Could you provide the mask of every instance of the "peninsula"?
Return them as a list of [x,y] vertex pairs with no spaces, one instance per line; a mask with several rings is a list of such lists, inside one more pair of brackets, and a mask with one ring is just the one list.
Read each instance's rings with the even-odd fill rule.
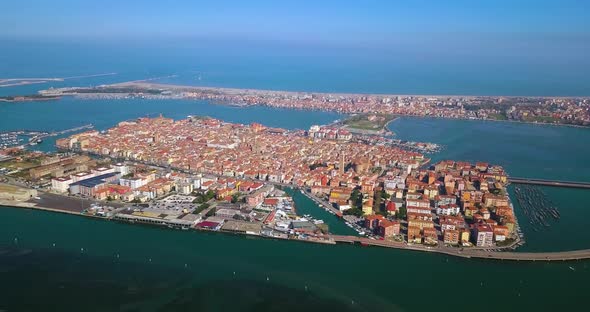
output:
[[243,106],[258,105],[294,109],[333,111],[348,114],[370,114],[384,116],[409,116],[506,121],[563,125],[590,126],[590,99],[579,97],[564,98],[558,97],[493,96],[464,96],[352,94],[280,91],[184,86],[158,84],[146,81],[134,81],[130,82],[87,88],[69,88],[51,89],[40,91],[41,95],[73,95],[79,98],[95,98],[114,99],[136,97],[151,99],[190,99],[205,100],[221,104]]
[[[231,232],[274,238],[291,239],[330,244],[342,242],[445,253],[465,257],[480,257],[484,254],[491,259],[503,259],[502,254],[491,250],[515,249],[523,241],[506,187],[508,178],[502,167],[483,163],[472,164],[458,161],[444,161],[431,166],[423,154],[384,144],[373,144],[357,140],[353,136],[319,137],[308,131],[289,131],[254,123],[249,125],[234,124],[211,118],[193,117],[181,120],[172,120],[161,116],[120,122],[117,126],[106,131],[88,131],[58,140],[56,145],[67,154],[48,155],[15,149],[9,152],[10,160],[1,163],[8,183],[19,185],[23,189],[2,192],[4,205],[47,208],[43,203],[53,196],[74,197],[88,202],[77,210],[67,212],[128,222],[153,224],[185,229]],[[292,198],[280,189],[285,187],[298,189],[358,232],[358,238],[333,235],[323,221],[306,216],[298,216]],[[510,254],[510,259],[526,261],[528,256],[521,257]],[[571,257],[584,257],[584,253],[576,252]],[[560,259],[557,254],[546,260]],[[59,205],[48,209],[60,210]],[[16,205],[19,198],[25,203]],[[42,192],[40,196],[29,192]]]

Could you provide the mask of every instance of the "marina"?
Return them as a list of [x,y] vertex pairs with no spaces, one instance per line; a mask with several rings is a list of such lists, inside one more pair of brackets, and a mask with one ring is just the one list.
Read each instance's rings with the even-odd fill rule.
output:
[[24,130],[17,130],[0,132],[0,149],[3,148],[22,147],[33,146],[43,142],[45,138],[58,136],[66,134],[80,131],[93,129],[95,127],[91,124],[87,124],[82,126],[76,127],[58,131],[54,131]]

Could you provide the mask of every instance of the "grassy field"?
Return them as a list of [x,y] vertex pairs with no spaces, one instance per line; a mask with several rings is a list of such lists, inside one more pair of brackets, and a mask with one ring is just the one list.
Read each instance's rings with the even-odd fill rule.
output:
[[508,120],[508,118],[503,114],[491,114],[488,116],[490,119],[497,120]]
[[383,129],[388,122],[392,120],[395,117],[391,115],[379,114],[364,114],[360,115],[357,115],[345,120],[343,123],[348,127],[356,129],[368,130],[379,131]]

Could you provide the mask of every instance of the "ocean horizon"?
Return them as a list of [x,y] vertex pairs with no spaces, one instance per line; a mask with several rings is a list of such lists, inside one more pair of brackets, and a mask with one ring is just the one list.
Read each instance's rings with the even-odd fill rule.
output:
[[0,96],[29,94],[52,87],[79,86],[92,86],[176,75],[172,78],[159,79],[154,82],[198,86],[313,92],[410,95],[504,96],[590,97],[590,80],[579,67],[590,69],[590,64],[578,64],[576,70],[563,59],[538,65],[537,61],[516,56],[490,60],[489,55],[472,53],[464,57],[452,56],[434,52],[421,52],[414,47],[397,46],[391,47],[340,47],[336,46],[258,43],[249,45],[241,41],[198,41],[181,44],[164,40],[120,42],[116,41],[13,40],[0,38],[0,79],[14,78],[65,77],[111,73],[117,75],[69,79],[65,81],[0,88]]

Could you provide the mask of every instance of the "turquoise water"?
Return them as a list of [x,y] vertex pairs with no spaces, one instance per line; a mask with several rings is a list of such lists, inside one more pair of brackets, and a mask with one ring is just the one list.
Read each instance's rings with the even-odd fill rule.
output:
[[[476,302],[479,310],[520,309],[546,311],[580,306],[588,289],[588,261],[565,263],[514,263],[450,258],[442,255],[345,245],[329,246],[251,238],[221,234],[197,233],[115,223],[36,211],[2,208],[0,212],[0,270],[2,278],[0,309],[11,311],[40,309],[40,304],[56,306],[60,310],[77,310],[81,306],[92,305],[97,311],[119,309],[126,311],[184,311],[188,309],[211,311],[341,310],[346,311],[419,311],[438,309],[471,310]],[[583,180],[589,169],[583,162],[589,134],[586,129],[456,120],[402,118],[390,125],[399,138],[432,141],[446,146],[434,159],[486,160],[503,165],[513,175]],[[341,117],[337,114],[220,106],[194,101],[79,101],[68,99],[59,102],[0,105],[4,129],[18,128],[61,129],[92,121],[101,130],[124,119],[161,112],[176,119],[198,112],[236,122],[256,121],[275,126],[304,129],[311,124],[328,122]],[[573,248],[589,248],[590,231],[584,230],[589,211],[584,203],[588,192],[579,190],[547,189],[548,193],[560,206],[562,219],[547,232],[530,232],[522,221],[527,243],[522,250],[559,250]],[[350,230],[302,196],[296,193],[295,197],[300,213],[309,213],[328,222],[335,232]],[[564,173],[572,164],[580,167]],[[51,145],[45,142],[44,149],[52,149]]]
[[[79,310],[106,311],[426,311],[571,310],[584,306],[590,277],[589,262],[553,263],[520,263],[459,259],[436,254],[343,245],[329,246],[130,225],[38,211],[0,207],[0,311]],[[31,93],[49,87],[103,84],[175,74],[179,76],[163,82],[215,86],[318,91],[449,94],[540,94],[555,95],[588,94],[588,78],[568,74],[542,75],[543,69],[489,66],[483,68],[455,61],[439,66],[394,55],[375,57],[336,57],[324,50],[300,55],[296,48],[280,53],[232,46],[220,52],[214,49],[182,49],[164,42],[139,47],[80,43],[18,43],[0,44],[0,77],[57,77],[116,72],[116,76],[76,79],[60,82],[0,89],[0,95]],[[502,165],[513,176],[589,181],[590,130],[586,129],[475,121],[402,118],[389,125],[399,138],[444,144],[444,150],[432,156],[434,160],[445,159],[485,161]],[[202,101],[110,100],[101,101],[67,98],[54,102],[0,103],[0,130],[22,129],[57,130],[93,123],[101,131],[125,119],[160,114],[177,119],[190,115],[207,115],[233,122],[247,123],[254,122],[291,129],[305,129],[314,124],[326,124],[343,116],[332,113],[282,110],[258,107],[242,108],[213,105]],[[525,232],[527,243],[522,250],[559,250],[590,247],[588,191],[546,188],[546,192],[560,207],[562,218],[546,232],[531,232],[517,204],[515,209]],[[309,213],[328,222],[333,232],[345,234],[351,230],[300,194],[294,194],[300,214]],[[53,138],[37,146],[44,150],[53,150]]]
[[343,220],[334,215],[330,214],[322,208],[318,206],[315,202],[310,199],[296,190],[290,189],[286,189],[287,193],[291,195],[295,201],[296,205],[297,214],[301,216],[308,214],[317,219],[323,220],[329,227],[329,232],[340,235],[358,235],[358,233],[346,225]]
[[[198,115],[214,117],[230,122],[247,124],[253,122],[259,122],[268,126],[292,129],[306,129],[315,124],[327,124],[341,118],[341,114],[325,112],[290,111],[286,109],[276,109],[261,107],[238,108],[240,107],[215,105],[204,101],[182,100],[169,101],[136,99],[120,100],[80,100],[70,97],[66,97],[58,101],[42,102],[0,103],[0,131],[19,129],[52,130],[60,130],[72,128],[91,123],[100,131],[114,126],[120,121],[148,116],[155,117],[161,113],[165,116],[176,119],[186,118],[187,115]],[[37,147],[46,151],[53,150],[56,137],[50,137]]]
[[[572,309],[584,304],[590,272],[587,261],[570,263],[520,263],[462,259],[427,253],[343,245],[330,246],[253,238],[222,234],[199,233],[125,224],[38,211],[3,208],[0,212],[0,220],[11,220],[0,227],[0,271],[2,275],[0,308],[9,311],[39,310],[49,306],[61,311],[87,310],[154,311],[184,311],[188,308],[200,311],[330,311],[423,311],[435,309],[463,311],[472,311],[475,303],[481,311],[513,310],[520,309],[543,311],[558,309]],[[469,300],[460,300],[467,295]]]

